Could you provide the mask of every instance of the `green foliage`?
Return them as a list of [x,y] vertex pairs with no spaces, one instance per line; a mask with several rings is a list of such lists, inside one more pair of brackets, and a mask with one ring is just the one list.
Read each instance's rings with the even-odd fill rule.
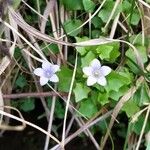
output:
[[111,62],[115,62],[119,55],[120,55],[119,48],[119,43],[117,42],[113,42],[115,43],[101,45],[96,48],[97,53],[98,53],[100,58],[103,60],[103,59]]
[[133,98],[134,100],[138,105],[139,106],[143,106],[149,103],[150,102],[150,98],[148,92],[148,86],[145,84],[141,84],[141,85],[137,91],[136,92]]
[[24,99],[20,102],[19,107],[19,108],[26,112],[33,110],[35,108],[35,104],[34,99],[30,98],[25,98],[27,99]]
[[82,63],[81,67],[84,67],[89,65],[91,61],[95,58],[95,54],[91,51],[90,51],[86,54],[87,55],[82,58],[81,59],[81,63]]
[[[135,52],[134,54],[133,49],[129,48],[126,52],[126,54],[125,55],[130,58],[133,62],[132,62],[128,60],[127,60],[126,64],[131,68],[133,69],[131,70],[135,73],[139,73],[140,69],[139,71],[139,67],[138,69],[137,66],[134,65],[137,64],[137,59],[136,61]],[[142,46],[136,46],[137,49],[143,64],[147,62],[148,58],[147,57],[146,47]],[[135,64],[133,64],[134,61]]]
[[17,86],[21,88],[23,88],[27,85],[27,81],[25,77],[22,75],[20,75],[17,79],[15,83],[16,85]]
[[[132,132],[133,130],[136,134],[140,135],[142,127],[143,127],[144,119],[145,119],[144,115],[140,115],[135,123],[132,124]],[[147,122],[144,132],[145,133],[147,133],[150,129],[150,124]]]
[[46,46],[42,46],[46,48],[43,49],[44,54],[47,56],[51,55],[50,54],[50,51],[54,53],[55,54],[56,54],[60,51],[59,50],[57,45],[52,43],[52,44],[49,45],[45,47]]
[[75,100],[77,102],[78,102],[86,98],[88,98],[88,94],[90,91],[90,89],[86,86],[81,83],[76,83],[76,87],[74,88]]
[[127,74],[123,72],[121,73],[112,72],[109,76],[108,74],[108,85],[105,87],[107,91],[114,91],[118,92],[121,87],[125,85],[129,85],[131,82],[131,77],[129,73],[127,76]]
[[109,94],[106,92],[102,93],[99,93],[98,97],[98,101],[102,106],[108,103],[109,103],[109,99],[107,98],[109,98]]
[[71,11],[76,10],[82,10],[83,8],[82,0],[73,0],[75,1],[71,0],[60,0],[60,2],[64,5],[67,10],[73,10]]
[[138,107],[136,102],[132,100],[128,100],[130,101],[126,102],[122,109],[122,110],[126,112],[127,116],[130,118],[131,117],[140,110],[139,107]]
[[[85,55],[87,51],[87,47],[76,47],[76,49],[80,54],[81,55]],[[82,42],[88,40],[90,39],[88,37],[84,37],[80,38],[79,37],[75,37],[76,41],[78,42]]]
[[[104,6],[100,11],[98,15],[102,20],[105,24],[108,20],[109,18],[109,16],[110,16],[115,3],[113,0],[107,0],[107,1],[104,5]],[[122,8],[121,5],[119,5],[116,10],[113,16],[113,20],[115,16],[117,16],[118,13],[121,12]]]
[[90,99],[85,99],[87,100],[81,101],[81,102],[79,110],[80,112],[81,113],[85,116],[89,118],[90,118],[97,112],[97,108],[92,102]]
[[98,16],[94,16],[96,17],[93,17],[91,21],[92,21],[92,25],[93,24],[95,28],[100,28],[102,25],[102,21]]
[[95,7],[95,3],[91,0],[83,0],[83,5],[86,12],[92,13],[93,12]]
[[81,26],[82,22],[82,21],[78,19],[79,20],[68,20],[63,24],[64,26],[64,28],[67,34],[71,35],[69,36],[74,36],[78,35],[81,31],[81,28],[75,31],[72,31]]
[[[55,109],[56,107],[55,112],[55,117],[61,119],[63,119],[64,118],[65,110],[63,106],[58,99],[57,99],[55,103]],[[52,99],[51,98],[47,98],[48,107],[50,108],[52,103]]]
[[12,1],[13,8],[16,9],[18,8],[21,2],[21,0],[14,0],[16,1]]
[[74,72],[67,67],[62,67],[60,72],[58,74],[59,77],[58,90],[64,92],[69,92],[70,84],[71,84],[72,74]]
[[[139,21],[140,21],[140,17],[138,13],[139,12],[134,12],[131,17],[130,23],[133,25],[138,25]],[[128,20],[129,22],[129,19]]]
[[35,99],[33,98],[23,98],[25,99],[21,99],[17,101],[13,101],[12,104],[14,106],[24,111],[24,112],[28,112],[34,110],[35,108]]

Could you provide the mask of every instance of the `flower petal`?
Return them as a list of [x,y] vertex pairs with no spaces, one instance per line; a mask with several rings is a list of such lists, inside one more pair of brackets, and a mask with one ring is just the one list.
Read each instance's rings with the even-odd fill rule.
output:
[[42,76],[40,79],[40,85],[42,86],[48,83],[48,78],[46,78]]
[[58,65],[53,65],[51,66],[54,73],[60,70],[60,66]]
[[94,85],[97,81],[94,77],[90,76],[89,76],[87,80],[87,85],[90,86]]
[[112,69],[110,67],[106,66],[102,66],[101,69],[101,71],[104,76],[108,75],[111,71]]
[[49,80],[53,82],[59,82],[59,79],[57,75],[55,73]]
[[90,66],[91,64],[92,68],[100,68],[101,66],[100,61],[98,59],[95,59],[91,62]]
[[103,86],[105,86],[107,83],[106,78],[103,76],[99,77],[99,79],[97,81],[97,83]]
[[34,70],[34,74],[38,76],[43,76],[44,74],[44,72],[42,68],[37,68]]
[[88,76],[92,75],[92,68],[90,67],[85,67],[81,70],[85,73],[84,74]]
[[46,70],[52,67],[51,66],[52,64],[50,62],[46,61],[45,60],[42,64],[42,68],[45,70]]

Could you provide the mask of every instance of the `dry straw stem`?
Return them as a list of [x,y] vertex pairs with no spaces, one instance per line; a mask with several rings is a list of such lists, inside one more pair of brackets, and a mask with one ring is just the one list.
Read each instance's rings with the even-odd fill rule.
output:
[[9,7],[9,10],[12,15],[14,19],[20,27],[21,28],[26,32],[29,34],[30,34],[41,40],[44,40],[42,41],[53,43],[60,44],[68,46],[74,46],[74,44],[66,42],[65,42],[58,40],[57,40],[54,38],[42,33],[25,22],[22,17],[13,10],[13,8]]
[[112,19],[112,17],[113,17],[116,10],[119,4],[122,3],[122,0],[116,0],[115,4],[112,10],[107,22],[105,26],[104,25],[104,29],[108,29],[107,28],[109,24]]
[[[0,114],[11,118],[18,121],[23,123],[24,125],[28,125],[38,130],[47,135],[57,143],[61,146],[61,144],[58,139],[54,137],[54,136],[50,134],[46,131],[38,126],[32,123],[27,121],[22,118],[20,118],[11,114],[8,113],[1,110],[0,109]],[[11,108],[12,109],[17,110],[15,108]],[[2,128],[4,127],[2,126],[1,126]],[[10,105],[9,107],[10,109]]]
[[[65,144],[69,143],[69,142],[79,135],[84,131],[88,129],[99,122],[103,121],[109,117],[110,115],[111,117],[112,111],[110,111],[101,116],[97,118],[91,122],[89,122],[85,124],[79,129],[74,133],[65,139]],[[57,145],[52,148],[50,149],[53,150],[59,149],[59,145]]]
[[68,96],[66,104],[66,106],[64,118],[63,127],[62,139],[62,143],[63,149],[65,144],[65,142],[64,144],[65,140],[66,126],[67,116],[69,105],[71,97],[71,94],[72,92],[75,79],[76,72],[77,68],[78,52],[76,52],[76,56],[74,69],[71,82]]
[[138,0],[140,3],[150,9],[150,5],[142,0]]
[[[25,129],[24,128],[26,127],[26,125],[23,121],[22,123],[22,125],[12,126],[4,125],[2,122],[0,125],[0,129],[5,130],[17,131],[21,131]],[[10,109],[16,111],[19,115],[19,117],[23,120],[24,120],[24,119],[20,111],[17,109],[13,107],[9,106],[1,106],[0,108],[4,108]],[[2,109],[0,110],[3,111]]]
[[147,108],[147,111],[144,121],[140,135],[139,139],[137,143],[136,149],[134,150],[139,150],[140,144],[141,143],[144,132],[148,119],[148,117],[150,113],[150,103]]

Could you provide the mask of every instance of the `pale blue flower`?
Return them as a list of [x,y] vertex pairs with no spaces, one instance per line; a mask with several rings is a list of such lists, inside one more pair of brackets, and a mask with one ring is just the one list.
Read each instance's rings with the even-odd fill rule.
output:
[[34,74],[38,76],[40,76],[40,85],[42,86],[48,83],[48,81],[54,82],[58,82],[59,80],[59,79],[57,75],[55,73],[60,70],[60,66],[56,65],[54,65],[48,62],[49,61],[44,61],[42,64],[42,68],[37,68],[34,70]]
[[96,83],[97,83],[103,86],[107,85],[107,82],[105,76],[109,74],[111,72],[111,68],[107,66],[101,66],[100,61],[98,59],[94,59],[90,64],[88,67],[84,67],[83,70],[84,73],[87,77],[88,75],[87,84],[89,86],[91,86],[95,84]]

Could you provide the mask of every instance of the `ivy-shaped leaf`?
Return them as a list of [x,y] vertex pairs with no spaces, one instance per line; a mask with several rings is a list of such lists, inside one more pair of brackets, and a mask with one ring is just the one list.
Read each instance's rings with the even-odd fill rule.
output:
[[64,5],[67,10],[82,10],[83,9],[83,5],[81,0],[60,0],[63,5]]
[[[70,33],[69,35],[71,36],[75,36],[81,32],[81,28],[77,30],[74,29],[76,29],[82,24],[82,21],[78,19],[79,20],[67,20],[64,24],[64,28],[66,32],[66,33]],[[73,31],[71,34],[70,32],[72,31]],[[72,30],[74,30],[76,31],[74,31]]]
[[98,111],[96,105],[94,105],[90,99],[85,99],[87,100],[82,101],[79,109],[80,113],[81,113],[85,116],[89,118],[90,118]]
[[35,108],[35,100],[32,98],[28,98],[21,100],[19,103],[19,108],[26,112],[31,111]]
[[21,88],[23,88],[27,85],[27,81],[25,77],[22,75],[20,75],[17,79],[15,83],[16,85],[17,86]]
[[121,87],[125,85],[129,85],[131,82],[130,74],[127,76],[122,75],[116,72],[112,71],[108,76],[107,78],[108,82],[108,85],[104,88],[108,91],[114,91],[118,92]]
[[61,91],[65,92],[69,92],[70,85],[72,77],[72,75],[73,71],[66,67],[62,67],[60,72],[58,72],[59,81],[58,86],[58,90]]
[[74,90],[73,91],[75,95],[75,101],[78,102],[86,98],[88,98],[88,93],[90,92],[90,88],[89,88],[81,83],[76,83],[76,86]]
[[122,110],[126,112],[127,116],[130,118],[131,117],[141,109],[137,106],[137,103],[132,100],[128,100],[130,101],[126,102],[122,108]]
[[90,51],[82,58],[81,59],[82,66],[81,67],[89,66],[90,62],[95,58],[95,54],[92,52]]
[[89,0],[83,0],[83,5],[86,12],[92,13],[93,12],[95,7],[95,3],[93,1]]

